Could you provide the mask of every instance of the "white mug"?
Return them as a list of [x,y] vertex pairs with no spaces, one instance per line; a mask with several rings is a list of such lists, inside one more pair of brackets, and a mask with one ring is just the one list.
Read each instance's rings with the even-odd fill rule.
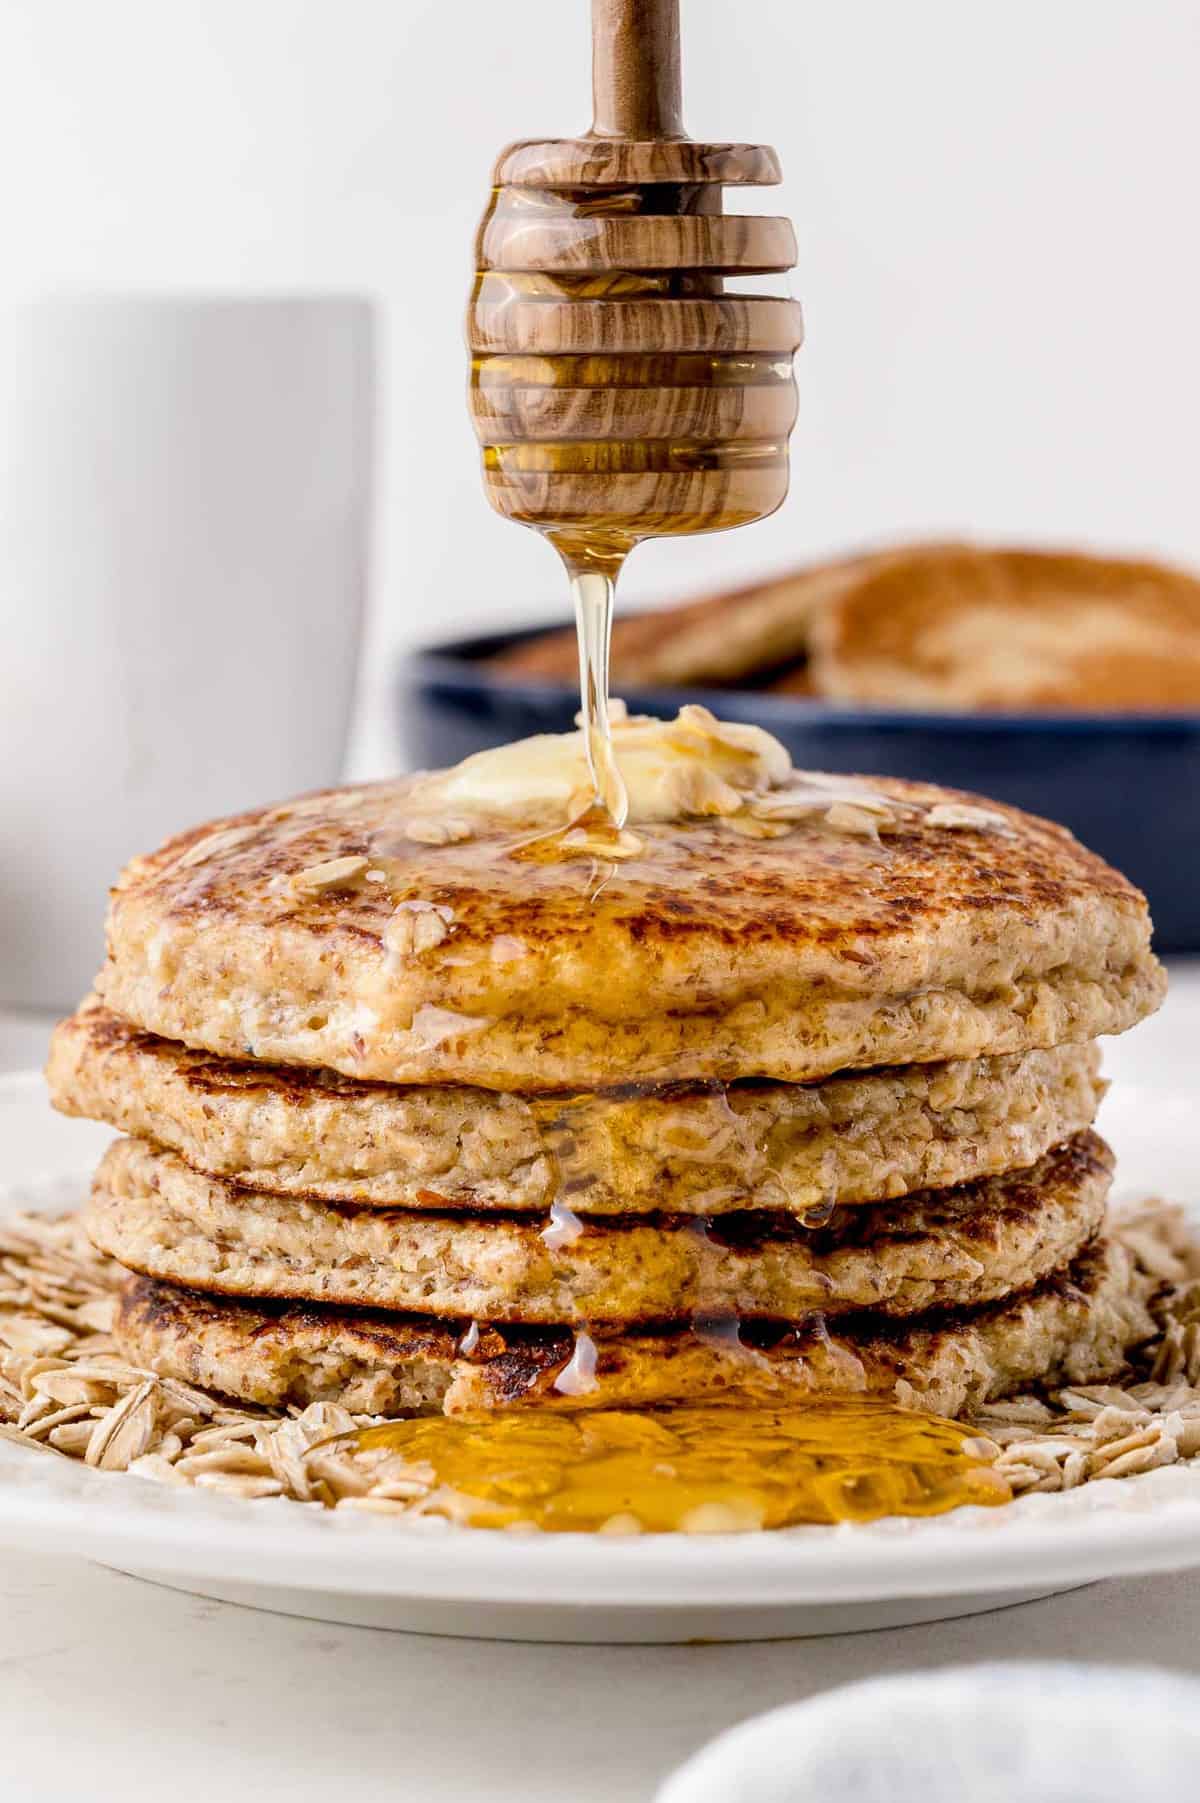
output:
[[64,1007],[85,990],[101,959],[105,892],[123,861],[173,832],[211,817],[335,781],[340,773],[355,682],[367,567],[373,399],[372,307],[358,297],[49,299],[0,309],[0,1003]]

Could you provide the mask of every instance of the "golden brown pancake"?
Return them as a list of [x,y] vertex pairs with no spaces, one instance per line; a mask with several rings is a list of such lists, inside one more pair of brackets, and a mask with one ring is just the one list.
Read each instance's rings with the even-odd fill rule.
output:
[[403,1209],[546,1210],[556,1201],[591,1215],[662,1211],[713,1216],[740,1209],[814,1210],[882,1200],[1032,1164],[1052,1146],[1092,1123],[1103,1089],[1095,1045],[1067,1046],[1006,1057],[845,1074],[808,1087],[767,1083],[545,1098],[466,1088],[369,1084],[326,1071],[228,1060],[147,1035],[92,1001],[54,1031],[47,1074],[52,1100],[63,1112],[93,1118],[179,1153],[191,1166],[265,1193]]
[[[227,1057],[331,1068],[356,1077],[398,1083],[467,1083],[512,1092],[751,1077],[803,1082],[855,1067],[1008,1055],[1124,1030],[1158,1005],[1165,980],[1150,951],[1145,898],[1059,826],[958,792],[891,779],[806,779],[797,773],[742,822],[783,836],[748,837],[726,818],[637,822],[636,851],[598,876],[595,857],[543,858],[530,836],[562,822],[557,812],[431,821],[428,785],[407,780],[333,791],[191,831],[127,866],[113,893],[99,993],[107,1005],[146,1031]],[[812,813],[811,796],[840,790],[858,798]],[[409,837],[441,826],[454,835],[446,844]]]
[[997,550],[962,545],[917,547],[865,571],[842,587],[810,625],[811,677],[819,693],[844,701],[918,708],[1043,709],[1164,711],[1200,708],[1200,579],[1157,563],[1049,551]]
[[974,1311],[890,1326],[876,1317],[849,1318],[831,1331],[822,1323],[745,1328],[742,1343],[685,1329],[574,1336],[569,1330],[481,1327],[465,1340],[460,1326],[432,1319],[285,1305],[232,1303],[143,1278],[130,1279],[120,1302],[115,1335],[122,1353],[136,1365],[242,1400],[276,1409],[328,1399],[362,1414],[396,1414],[416,1409],[457,1413],[513,1406],[638,1406],[717,1399],[734,1391],[752,1401],[782,1403],[807,1394],[873,1394],[945,1416],[958,1417],[1031,1384],[1093,1383],[1118,1374],[1130,1350],[1152,1336],[1151,1281],[1138,1275],[1124,1246],[1104,1239],[1082,1254],[1069,1271],[1012,1300]]
[[1030,1169],[886,1204],[838,1211],[823,1228],[807,1228],[781,1212],[733,1213],[712,1221],[659,1215],[595,1221],[577,1216],[486,1216],[364,1209],[265,1195],[192,1171],[178,1156],[137,1140],[116,1141],[99,1166],[86,1220],[96,1248],[142,1274],[222,1295],[307,1301],[504,1322],[592,1325],[703,1318],[796,1319],[816,1309],[831,1317],[861,1310],[904,1316],[994,1301],[1040,1281],[1072,1260],[1099,1230],[1112,1174],[1112,1155],[1099,1136],[1085,1131]]
[[[896,553],[886,551],[862,553],[778,574],[761,581],[649,613],[615,616],[611,644],[611,671],[617,687],[733,686],[783,665],[803,669],[812,620],[845,586]],[[503,675],[526,680],[573,684],[578,681],[578,644],[574,627],[529,638],[490,659],[491,668]]]

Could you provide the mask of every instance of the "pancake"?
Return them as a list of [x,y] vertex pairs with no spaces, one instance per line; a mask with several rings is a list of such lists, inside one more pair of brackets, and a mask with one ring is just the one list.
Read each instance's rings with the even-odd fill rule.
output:
[[864,1310],[900,1315],[979,1305],[1028,1287],[1070,1262],[1099,1231],[1112,1174],[1112,1153],[1098,1136],[1087,1131],[1043,1158],[1033,1169],[887,1204],[838,1211],[825,1228],[807,1228],[781,1213],[729,1214],[716,1222],[656,1215],[608,1222],[354,1209],[259,1194],[195,1172],[175,1155],[134,1139],[115,1142],[99,1165],[86,1222],[93,1244],[129,1269],[194,1288],[231,1296],[298,1300],[501,1322],[587,1324],[732,1317],[794,1319],[816,1309],[829,1316]]
[[622,722],[615,742],[637,804],[614,859],[600,872],[588,838],[574,857],[537,836],[567,821],[583,767],[580,735],[503,748],[441,775],[333,791],[187,832],[127,867],[113,892],[99,993],[108,1006],[147,1031],[228,1057],[330,1068],[360,1078],[401,1083],[467,1083],[509,1092],[751,1077],[803,1082],[855,1067],[1015,1054],[1123,1030],[1156,1007],[1164,991],[1143,896],[1059,826],[957,792],[893,779],[812,778],[790,771],[784,749],[753,728],[725,728],[697,709],[673,723]]
[[452,1414],[512,1406],[638,1406],[712,1400],[734,1392],[750,1401],[785,1402],[806,1394],[873,1394],[953,1419],[1032,1384],[1094,1383],[1118,1375],[1130,1350],[1153,1335],[1149,1281],[1136,1272],[1130,1254],[1117,1241],[1102,1240],[1084,1252],[1067,1273],[1018,1298],[970,1313],[897,1326],[868,1316],[845,1321],[832,1333],[822,1323],[746,1332],[743,1345],[685,1330],[586,1336],[555,1329],[480,1328],[464,1348],[461,1326],[424,1318],[221,1301],[146,1278],[132,1278],[121,1293],[115,1332],[120,1351],[135,1365],[273,1410],[335,1400],[357,1414],[394,1414],[424,1409]]
[[1200,707],[1200,579],[1156,563],[1048,551],[996,550],[962,545],[918,547],[864,570],[856,581],[845,583],[810,624],[811,680],[819,693],[848,702],[937,709],[1105,709],[1156,712]]
[[[612,627],[610,665],[615,684],[628,686],[732,685],[784,666],[804,666],[812,618],[846,585],[898,553],[885,551],[863,553],[782,573],[753,584],[644,614],[617,614]],[[500,675],[524,681],[578,683],[578,638],[573,626],[528,638],[489,659],[490,667]]]
[[226,1060],[145,1034],[93,1002],[54,1031],[47,1074],[52,1100],[62,1112],[95,1119],[179,1153],[189,1165],[258,1191],[380,1207],[546,1210],[556,1199],[585,1215],[657,1211],[717,1215],[731,1210],[779,1208],[801,1212],[882,1200],[1033,1164],[1045,1151],[1091,1123],[1103,1092],[1096,1046],[1083,1044],[996,1058],[838,1076],[812,1087],[756,1083],[707,1090],[538,1098],[454,1087],[384,1087],[326,1072]]

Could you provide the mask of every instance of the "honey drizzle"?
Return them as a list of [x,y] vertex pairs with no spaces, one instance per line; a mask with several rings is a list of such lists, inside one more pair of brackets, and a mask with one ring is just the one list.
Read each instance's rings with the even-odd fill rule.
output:
[[578,638],[582,724],[587,761],[596,807],[601,811],[602,823],[619,834],[628,817],[628,797],[613,750],[609,711],[609,658],[615,587],[615,577],[606,570],[572,569],[568,562]]
[[381,1454],[371,1468],[376,1480],[414,1488],[413,1513],[442,1516],[471,1527],[619,1533],[744,1531],[807,1524],[864,1523],[887,1515],[933,1516],[970,1503],[989,1507],[1012,1500],[1009,1486],[992,1467],[999,1449],[964,1426],[876,1399],[814,1399],[798,1406],[773,1408],[710,1404],[642,1411],[561,1408],[458,1418],[417,1418],[372,1426],[357,1432],[353,1444],[362,1455]]

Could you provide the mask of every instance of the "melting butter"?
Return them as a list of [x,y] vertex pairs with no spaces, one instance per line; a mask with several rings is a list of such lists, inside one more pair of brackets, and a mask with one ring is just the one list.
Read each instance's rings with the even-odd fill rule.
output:
[[882,836],[916,824],[944,830],[1006,833],[1012,829],[1001,811],[962,802],[924,803],[883,794],[858,776],[794,770],[787,748],[761,727],[721,721],[703,706],[685,705],[674,720],[628,715],[622,702],[612,701],[607,712],[608,731],[598,731],[594,719],[585,732],[538,735],[475,754],[453,768],[417,779],[408,799],[415,812],[404,828],[407,838],[431,844],[453,844],[493,825],[529,828],[532,834],[513,854],[536,861],[587,855],[609,870],[646,852],[636,827],[713,820],[752,837],[775,838],[801,825],[878,842]]
[[[650,823],[736,813],[749,798],[785,782],[792,769],[789,754],[777,740],[758,727],[720,722],[705,708],[685,705],[674,722],[626,714],[622,703],[610,704],[612,746],[627,798],[626,823]],[[567,820],[592,805],[593,789],[583,731],[562,735],[540,735],[476,754],[423,786],[414,799],[416,806],[504,817],[525,814],[554,815]]]

